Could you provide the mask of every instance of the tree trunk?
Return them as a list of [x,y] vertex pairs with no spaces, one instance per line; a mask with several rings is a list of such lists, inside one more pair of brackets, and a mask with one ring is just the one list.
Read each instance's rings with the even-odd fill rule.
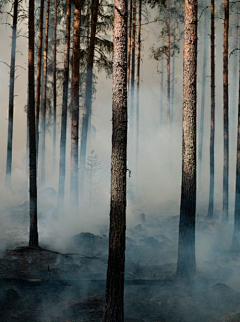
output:
[[203,34],[204,32],[203,39],[203,65],[202,74],[201,103],[201,110],[200,121],[199,142],[199,180],[201,176],[201,172],[202,158],[203,152],[204,132],[204,121],[205,109],[206,93],[206,89],[207,69],[207,64],[209,52],[208,47],[209,49],[208,40],[208,33],[209,25],[208,21],[209,21],[208,17],[208,13],[209,12],[205,11],[204,18],[204,29]]
[[164,124],[164,60],[162,56],[161,59],[161,70],[160,87],[160,124]]
[[211,117],[210,138],[210,181],[209,200],[208,217],[213,219],[214,199],[214,155],[215,133],[215,0],[211,0]]
[[[237,82],[237,72],[238,58],[238,54],[239,56],[238,50],[236,50],[233,55],[234,55],[233,72],[233,78],[232,95],[231,112],[232,124],[232,128],[234,136],[235,138],[235,130],[237,126],[237,121],[236,123],[237,115],[236,107],[237,105],[237,88],[235,85]],[[234,49],[237,49],[238,47],[239,42],[238,39],[238,10],[239,6],[237,6],[235,14],[234,33]]]
[[196,200],[196,118],[197,96],[197,84],[196,80],[197,68],[197,17],[198,0],[185,0],[185,13],[184,42],[183,65],[183,122],[182,145],[182,174],[181,197],[179,233],[177,273],[180,276],[190,277],[194,275],[196,270],[195,249],[195,222]]
[[232,243],[232,247],[233,251],[235,251],[239,252],[240,250],[240,60],[239,63],[239,82],[238,103],[238,126],[237,143],[237,147],[236,178],[236,182],[235,199],[235,203],[234,222],[234,230]]
[[38,237],[37,214],[37,186],[36,147],[35,117],[35,98],[34,77],[35,79],[34,70],[34,43],[35,39],[34,22],[34,17],[35,13],[34,8],[34,0],[29,0],[28,33],[29,38],[28,59],[28,97],[29,101],[28,108],[29,134],[29,180],[30,214],[30,227],[29,242],[29,246],[38,247]]
[[129,93],[130,76],[131,64],[131,50],[132,32],[132,0],[130,0],[130,10],[129,8],[130,14],[129,19],[128,36],[128,54],[127,71],[127,89]]
[[175,69],[176,65],[175,58],[175,53],[173,57],[172,70],[172,87],[171,104],[171,122],[175,121],[174,120],[175,108]]
[[170,107],[170,103],[171,87],[171,83],[170,76],[171,78],[170,71],[171,54],[170,45],[170,0],[167,0],[167,19],[166,23],[167,35],[167,118],[168,124],[170,121],[170,113],[171,115]]
[[38,49],[38,55],[37,74],[37,82],[36,89],[37,87],[36,98],[36,144],[36,148],[37,166],[38,164],[38,157],[39,137],[39,120],[40,108],[41,90],[42,70],[42,56],[43,30],[43,26],[44,6],[44,0],[41,0],[40,8],[39,27]]
[[43,81],[43,97],[41,111],[41,132],[42,136],[41,143],[41,184],[44,185],[45,183],[45,163],[46,137],[46,113],[47,93],[47,74],[48,54],[48,45],[49,25],[50,1],[50,0],[47,0],[46,22],[45,29],[45,34],[44,55],[44,60]]
[[139,6],[138,35],[137,55],[137,72],[136,79],[137,95],[136,114],[136,174],[137,172],[136,178],[138,178],[138,165],[139,145],[139,115],[140,95],[140,77],[141,57],[141,37],[142,17],[142,0],[139,0]]
[[223,60],[223,102],[224,124],[224,157],[223,180],[223,222],[228,222],[229,216],[228,212],[229,192],[229,108],[228,103],[229,105],[228,92],[228,43],[229,21],[229,0],[224,0],[225,15],[224,22],[224,37]]
[[12,39],[11,58],[10,75],[9,96],[9,106],[8,127],[8,134],[7,155],[6,172],[6,176],[5,183],[7,187],[11,187],[11,183],[12,161],[12,152],[13,130],[13,125],[14,103],[14,96],[15,74],[15,69],[16,47],[17,29],[18,7],[18,0],[15,0],[14,3],[13,21],[12,30]]
[[131,137],[132,137],[133,131],[134,112],[135,84],[135,61],[136,39],[136,0],[133,0],[133,6],[132,11],[133,11],[132,30],[132,59],[131,78],[131,89],[130,93],[131,103],[130,108],[129,123],[129,129]]
[[71,173],[70,192],[71,204],[74,208],[78,209],[78,154],[79,132],[79,72],[80,64],[79,66],[80,54],[80,34],[81,12],[81,1],[75,1],[74,22],[74,28],[73,51],[73,77],[72,81],[73,91],[72,117],[71,140]]
[[66,20],[65,43],[65,49],[64,68],[63,91],[62,105],[61,126],[60,150],[60,155],[59,178],[58,202],[58,212],[60,212],[64,204],[65,181],[66,163],[66,143],[67,121],[67,114],[68,94],[69,72],[69,67],[70,45],[70,40],[71,18],[71,0],[67,0]]
[[57,109],[57,80],[56,76],[57,70],[57,12],[58,8],[57,7],[58,5],[57,0],[55,0],[55,6],[54,29],[54,51],[53,74],[53,169],[55,169],[56,163],[56,127]]
[[80,188],[81,198],[83,198],[84,192],[85,165],[86,160],[87,144],[89,129],[91,125],[92,100],[92,94],[93,76],[94,54],[95,47],[96,33],[98,14],[99,0],[92,0],[92,7],[91,28],[91,32],[89,45],[88,56],[87,66],[86,85],[85,103],[82,118],[81,144],[80,157]]
[[109,248],[109,254],[107,275],[106,288],[106,298],[103,318],[103,322],[124,322],[124,283],[125,261],[125,244],[126,222],[126,183],[127,161],[127,122],[128,118],[127,111],[127,14],[127,0],[115,0],[114,5],[114,31],[113,42],[114,46],[113,61],[113,94],[112,107],[113,111],[112,120],[112,148],[111,171],[111,194],[110,217]]

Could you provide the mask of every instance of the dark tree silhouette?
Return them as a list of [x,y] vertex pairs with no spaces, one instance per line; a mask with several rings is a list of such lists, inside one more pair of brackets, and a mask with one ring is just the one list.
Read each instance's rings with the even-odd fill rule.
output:
[[29,0],[28,26],[28,43],[29,41],[28,50],[28,111],[29,133],[29,182],[30,218],[30,227],[29,242],[29,246],[38,247],[38,236],[37,213],[37,177],[36,170],[37,172],[36,161],[36,143],[35,120],[35,92],[34,77],[35,79],[34,70],[34,45],[35,33],[34,18],[35,14],[34,9],[34,0]]
[[57,61],[57,28],[58,4],[58,0],[55,0],[54,17],[54,48],[53,67],[53,168],[55,168],[56,164],[56,129],[57,109]]
[[107,275],[105,308],[104,309],[103,322],[124,322],[124,282],[125,260],[125,245],[126,223],[126,183],[127,161],[127,118],[128,120],[127,110],[127,27],[128,19],[127,0],[114,0],[114,30],[113,41],[114,45],[113,64],[113,75],[112,122],[112,148],[111,171],[111,193],[110,216],[109,249],[109,254]]
[[185,15],[183,65],[183,121],[182,144],[182,173],[181,198],[179,232],[177,274],[180,276],[192,277],[195,273],[196,268],[195,251],[195,222],[196,200],[196,118],[197,96],[197,84],[196,80],[197,66],[197,24],[198,0],[185,0]]

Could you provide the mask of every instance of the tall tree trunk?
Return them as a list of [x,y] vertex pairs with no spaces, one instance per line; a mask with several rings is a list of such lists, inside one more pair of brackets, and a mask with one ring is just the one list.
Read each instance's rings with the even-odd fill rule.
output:
[[224,123],[224,157],[223,180],[223,222],[228,222],[229,216],[228,212],[229,192],[229,109],[228,86],[228,43],[229,21],[229,0],[224,0],[225,15],[224,22],[224,38],[223,61],[223,101]]
[[70,40],[71,18],[71,0],[67,0],[66,20],[65,43],[65,49],[64,68],[63,91],[62,105],[61,126],[60,150],[60,155],[59,178],[58,202],[57,208],[59,213],[62,208],[64,204],[65,181],[66,163],[66,144],[67,122],[67,109],[68,99],[69,67],[70,45]]
[[232,249],[235,251],[239,252],[240,250],[240,60],[239,62],[239,82],[238,103],[238,124],[237,145],[237,150],[236,171],[236,182],[235,199],[235,203],[234,222],[234,230],[232,244]]
[[175,121],[174,120],[175,104],[175,70],[176,64],[175,59],[176,59],[174,54],[173,58],[172,69],[172,87],[171,104],[171,122]]
[[[237,125],[236,122],[236,116],[237,96],[237,88],[235,85],[237,82],[237,70],[238,60],[238,56],[239,54],[237,49],[234,53],[233,75],[233,79],[232,94],[231,113],[232,123],[232,128],[234,131],[234,138],[235,136],[235,126]],[[239,7],[238,4],[236,10],[235,14],[234,33],[234,49],[238,48],[239,41],[238,40],[238,11]]]
[[44,186],[45,182],[45,160],[46,140],[46,113],[47,93],[47,74],[48,54],[48,45],[49,25],[50,1],[50,0],[47,0],[46,22],[45,29],[45,34],[44,55],[44,60],[43,81],[43,97],[41,111],[41,132],[42,136],[41,143],[41,182]]
[[130,0],[130,6],[129,10],[130,14],[129,16],[128,31],[128,54],[127,71],[127,89],[129,93],[130,76],[131,64],[131,50],[132,32],[132,0]]
[[132,12],[133,10],[132,16],[133,20],[132,21],[132,59],[131,78],[131,87],[130,96],[131,100],[129,120],[129,126],[131,135],[132,137],[133,131],[134,112],[135,84],[135,60],[136,40],[136,0],[133,0],[133,5]]
[[164,124],[164,60],[162,56],[161,61],[161,70],[160,87],[160,124]]
[[80,188],[81,198],[83,198],[84,192],[84,187],[85,167],[87,147],[87,143],[88,139],[89,129],[91,125],[92,101],[92,96],[93,76],[94,54],[95,47],[96,33],[98,14],[99,0],[92,0],[92,9],[91,26],[91,30],[89,46],[88,55],[87,67],[86,84],[85,101],[83,113],[82,118],[81,144],[80,157]]
[[103,318],[103,322],[124,322],[124,283],[125,261],[125,244],[126,222],[126,183],[127,161],[127,122],[128,118],[127,111],[127,19],[128,13],[126,0],[114,0],[114,30],[113,43],[114,47],[113,60],[113,92],[112,107],[113,111],[112,120],[112,148],[111,171],[111,194],[110,217],[109,248],[109,254],[107,275],[106,288],[106,298]]
[[6,176],[5,183],[7,187],[11,187],[11,183],[12,161],[12,153],[13,131],[13,125],[14,103],[14,96],[15,74],[15,69],[16,47],[17,29],[18,7],[18,0],[15,0],[14,3],[13,21],[12,30],[12,41],[11,56],[10,75],[9,96],[9,103],[8,128],[8,132],[7,153],[6,174]]
[[190,277],[194,275],[196,270],[195,249],[195,222],[196,200],[196,118],[197,96],[197,83],[196,79],[197,69],[197,22],[198,0],[185,0],[185,13],[184,42],[183,65],[183,122],[182,145],[182,174],[181,197],[179,233],[178,255],[177,272],[178,276],[185,276]]
[[29,0],[28,33],[29,42],[28,55],[28,97],[29,101],[28,108],[29,135],[29,182],[30,218],[30,227],[29,242],[29,246],[38,247],[38,237],[37,214],[37,177],[36,154],[36,143],[35,120],[35,90],[34,77],[35,79],[34,70],[34,40],[35,42],[34,17],[35,13],[34,8],[34,0]]
[[167,35],[167,121],[170,122],[170,117],[171,113],[170,109],[171,105],[170,104],[171,86],[171,82],[170,77],[171,79],[170,68],[171,59],[170,40],[170,0],[167,0],[167,19],[166,23]]
[[210,138],[210,181],[209,200],[208,217],[213,219],[214,199],[214,155],[215,133],[215,0],[211,0],[211,117]]
[[139,146],[139,115],[140,95],[140,77],[141,57],[141,37],[142,17],[142,0],[139,0],[139,9],[138,28],[138,36],[137,55],[137,67],[136,84],[137,90],[136,119],[136,168],[137,176],[136,176],[138,179],[138,166]]
[[55,168],[56,164],[56,127],[57,109],[57,79],[56,75],[57,71],[57,17],[58,5],[57,0],[55,0],[54,25],[54,51],[53,74],[53,169]]
[[38,55],[37,74],[36,94],[36,144],[36,148],[37,166],[38,164],[38,157],[39,137],[39,120],[40,110],[41,90],[42,70],[42,57],[43,31],[43,27],[44,7],[44,0],[41,0],[40,8],[39,27],[38,47]]
[[208,34],[209,24],[208,13],[206,9],[204,16],[204,29],[203,34],[204,32],[203,39],[203,63],[202,74],[201,103],[201,110],[200,121],[199,142],[199,179],[201,175],[202,158],[203,150],[204,130],[204,119],[205,111],[206,93],[206,89],[207,69],[207,64],[209,52],[208,47],[209,49],[208,40]]
[[80,54],[80,34],[81,12],[81,1],[75,1],[74,22],[74,28],[73,51],[73,77],[72,81],[73,91],[72,117],[71,140],[71,173],[70,192],[71,204],[78,210],[78,154],[79,132],[79,72],[80,64],[79,66]]

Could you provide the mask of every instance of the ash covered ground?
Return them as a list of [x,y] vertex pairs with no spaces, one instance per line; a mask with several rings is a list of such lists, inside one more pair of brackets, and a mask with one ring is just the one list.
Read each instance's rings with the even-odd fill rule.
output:
[[[0,263],[0,321],[7,322],[17,321],[22,322],[60,322],[101,321],[104,302],[105,282],[107,266],[108,244],[108,226],[103,224],[98,226],[98,233],[90,230],[72,234],[70,232],[65,236],[52,224],[58,220],[53,207],[46,203],[39,213],[40,227],[40,233],[49,226],[49,233],[40,238],[41,249],[26,248],[28,237],[28,215],[27,203],[4,208],[0,221],[1,250]],[[231,252],[232,224],[223,225],[217,217],[212,221],[207,221],[204,216],[198,216],[196,238],[196,248],[198,273],[193,280],[179,280],[175,275],[176,269],[179,216],[167,216],[163,214],[153,215],[142,214],[136,216],[129,226],[127,232],[126,267],[125,310],[126,322],[172,322],[181,322],[222,321],[235,322],[240,321],[240,257]],[[45,219],[51,217],[51,221]]]

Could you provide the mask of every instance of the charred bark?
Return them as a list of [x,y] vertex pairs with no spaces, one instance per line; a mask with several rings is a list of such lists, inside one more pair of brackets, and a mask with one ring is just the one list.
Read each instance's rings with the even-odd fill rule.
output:
[[115,0],[114,5],[114,31],[113,42],[114,46],[113,61],[113,94],[112,105],[113,113],[112,120],[113,124],[112,133],[112,148],[111,171],[111,194],[110,217],[109,248],[109,254],[107,275],[105,308],[104,309],[103,322],[124,322],[124,283],[125,261],[125,244],[126,222],[126,183],[127,161],[127,121],[128,117],[127,112],[127,18],[128,14],[127,9],[127,0]]
[[59,178],[58,202],[58,213],[62,209],[64,202],[65,181],[66,163],[66,143],[67,121],[67,112],[68,96],[69,74],[69,66],[70,44],[70,40],[71,18],[71,0],[67,0],[66,20],[65,43],[65,49],[64,68],[63,91],[62,105],[61,126],[60,150],[60,155]]
[[79,73],[80,63],[79,65],[80,57],[80,34],[81,12],[81,1],[75,1],[74,22],[74,28],[73,51],[73,77],[72,82],[73,92],[72,117],[71,140],[71,183],[70,181],[71,204],[78,210],[78,154],[79,132]]
[[12,43],[11,54],[10,75],[9,95],[8,128],[8,132],[7,153],[6,174],[6,178],[5,183],[7,187],[11,187],[11,183],[12,161],[12,153],[13,131],[13,126],[14,104],[14,96],[15,74],[15,67],[16,49],[17,27],[18,11],[18,7],[19,1],[15,0],[14,3],[13,19],[12,32]]
[[197,68],[197,12],[198,0],[185,0],[185,15],[183,65],[183,121],[182,144],[182,174],[181,197],[179,233],[178,255],[177,272],[178,276],[190,277],[194,275],[196,270],[195,249],[195,222],[196,200],[196,117],[197,95],[197,84],[196,80]]
[[210,182],[209,199],[208,216],[209,218],[213,218],[214,201],[214,163],[215,165],[214,156],[215,134],[215,0],[211,0],[211,117],[210,138]]
[[229,113],[228,82],[228,47],[229,41],[228,37],[229,27],[229,0],[224,0],[225,17],[224,20],[224,35],[223,58],[223,103],[224,125],[224,157],[223,180],[223,222],[228,222],[229,216],[228,210],[229,196]]
[[89,129],[91,125],[92,101],[92,97],[93,75],[94,55],[95,47],[96,33],[98,14],[99,0],[92,0],[92,9],[91,26],[91,30],[89,46],[87,66],[86,85],[85,101],[84,108],[82,118],[81,140],[80,161],[80,190],[81,196],[83,199],[84,191],[85,166],[86,160],[87,144],[89,132]]
[[43,33],[43,26],[44,6],[44,0],[41,0],[40,8],[39,27],[38,47],[38,55],[37,74],[36,94],[36,144],[36,149],[37,165],[38,163],[38,157],[39,137],[39,122],[40,108],[41,90],[42,70],[42,53]]
[[28,57],[28,101],[29,99],[28,108],[29,136],[29,182],[30,218],[30,227],[29,242],[29,246],[38,247],[38,236],[37,213],[37,182],[36,149],[36,143],[35,120],[35,92],[34,77],[35,79],[34,70],[34,42],[35,38],[34,21],[34,14],[35,16],[34,7],[34,0],[29,0],[28,33],[29,40]]

